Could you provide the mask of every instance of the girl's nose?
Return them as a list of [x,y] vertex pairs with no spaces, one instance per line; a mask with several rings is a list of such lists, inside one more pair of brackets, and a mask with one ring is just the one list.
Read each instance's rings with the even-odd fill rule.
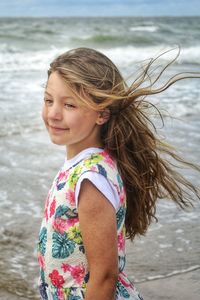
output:
[[49,111],[49,114],[48,115],[50,119],[57,120],[61,120],[62,118],[62,109],[59,105],[55,104],[53,105],[52,106]]

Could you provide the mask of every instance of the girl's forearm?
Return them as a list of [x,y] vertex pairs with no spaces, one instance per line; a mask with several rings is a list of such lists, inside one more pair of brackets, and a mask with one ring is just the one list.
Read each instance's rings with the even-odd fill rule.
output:
[[115,300],[116,288],[117,279],[114,277],[108,277],[104,279],[102,280],[103,279],[94,278],[96,279],[90,278],[86,289],[85,300]]

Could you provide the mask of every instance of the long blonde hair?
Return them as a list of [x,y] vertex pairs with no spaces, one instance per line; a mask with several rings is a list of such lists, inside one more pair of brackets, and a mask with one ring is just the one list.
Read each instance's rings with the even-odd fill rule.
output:
[[[157,88],[155,86],[165,70],[173,61],[167,64],[157,75],[152,81],[151,78],[151,67],[156,59],[150,60],[141,73],[129,87],[117,68],[110,59],[103,54],[95,50],[86,48],[77,48],[63,54],[58,57],[51,63],[48,72],[48,77],[52,72],[56,71],[62,76],[68,85],[72,87],[82,104],[89,106],[98,111],[109,112],[109,119],[107,123],[102,126],[101,135],[103,145],[117,162],[119,170],[125,186],[127,197],[127,207],[125,224],[127,237],[133,239],[136,234],[143,235],[152,221],[155,217],[156,209],[156,201],[160,198],[170,198],[182,208],[192,205],[192,196],[200,199],[200,190],[179,173],[174,165],[174,160],[183,166],[190,167],[200,171],[200,167],[191,163],[186,161],[177,155],[173,148],[168,144],[163,142],[158,136],[156,132],[156,128],[149,116],[149,112],[152,108],[156,109],[163,121],[162,116],[158,109],[152,104],[146,100],[147,96],[162,92],[177,81],[185,78],[200,77],[200,74],[177,74],[164,84]],[[145,81],[151,82],[148,85],[144,86]],[[167,155],[170,159],[166,159]]]

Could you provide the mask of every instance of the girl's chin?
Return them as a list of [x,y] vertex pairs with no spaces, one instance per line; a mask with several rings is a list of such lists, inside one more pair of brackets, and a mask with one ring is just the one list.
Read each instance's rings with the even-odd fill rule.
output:
[[66,146],[66,143],[64,141],[60,140],[57,138],[51,137],[51,139],[52,143],[58,145],[62,146]]

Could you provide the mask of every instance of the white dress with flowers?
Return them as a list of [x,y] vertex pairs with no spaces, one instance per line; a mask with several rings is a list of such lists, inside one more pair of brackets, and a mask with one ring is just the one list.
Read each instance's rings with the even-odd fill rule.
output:
[[116,212],[117,226],[118,248],[119,273],[116,291],[116,300],[123,300],[127,299],[134,300],[142,300],[142,298],[123,272],[125,264],[125,224],[124,226],[126,207],[126,197],[122,181],[117,169],[116,163],[105,149],[100,152],[91,154],[77,162],[69,168],[64,165],[58,173],[54,180],[47,197],[44,216],[39,236],[38,249],[38,259],[40,266],[39,288],[42,300],[84,300],[86,288],[90,276],[83,242],[79,225],[79,219],[75,196],[76,185],[80,176],[86,172],[95,172],[104,176],[116,189],[120,200],[119,207]]

